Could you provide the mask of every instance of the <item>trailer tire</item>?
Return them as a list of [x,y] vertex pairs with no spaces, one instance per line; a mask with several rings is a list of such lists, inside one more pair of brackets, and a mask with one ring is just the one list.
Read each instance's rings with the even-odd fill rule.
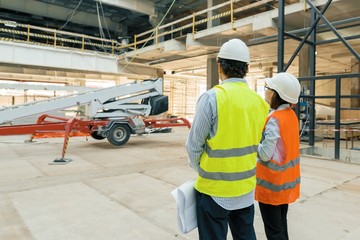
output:
[[130,129],[128,125],[124,124],[114,124],[110,129],[107,138],[108,142],[116,146],[121,146],[125,144],[126,144],[130,137]]
[[106,138],[107,137],[105,137],[98,135],[98,133],[99,132],[95,131],[91,133],[91,137],[97,140],[102,140]]

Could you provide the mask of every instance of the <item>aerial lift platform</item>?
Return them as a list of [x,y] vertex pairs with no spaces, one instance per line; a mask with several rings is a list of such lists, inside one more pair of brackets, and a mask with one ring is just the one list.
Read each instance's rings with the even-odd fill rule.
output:
[[[186,126],[190,129],[190,124],[188,120],[184,118],[176,118],[156,119],[148,118],[149,116],[161,114],[168,110],[168,97],[163,94],[163,79],[153,79],[133,82],[112,87],[87,91],[59,97],[51,98],[45,100],[32,102],[6,107],[0,109],[0,135],[18,135],[31,134],[31,140],[36,136],[52,133],[63,133],[64,139],[62,154],[61,158],[56,158],[53,164],[64,164],[71,160],[65,158],[69,137],[83,135],[91,135],[94,139],[101,140],[106,138],[113,146],[121,146],[126,144],[132,134],[140,134],[149,133],[156,129],[177,126]],[[65,118],[47,115],[46,113],[57,110],[67,109],[75,106],[85,106],[84,116],[73,118]],[[17,125],[11,125],[12,121],[22,118],[28,117],[33,115],[40,116],[35,124]]]

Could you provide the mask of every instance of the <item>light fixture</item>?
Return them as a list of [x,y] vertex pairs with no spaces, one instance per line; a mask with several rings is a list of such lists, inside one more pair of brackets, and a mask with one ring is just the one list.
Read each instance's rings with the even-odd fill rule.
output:
[[155,60],[145,63],[149,65],[150,65],[165,61],[165,59],[163,58]]

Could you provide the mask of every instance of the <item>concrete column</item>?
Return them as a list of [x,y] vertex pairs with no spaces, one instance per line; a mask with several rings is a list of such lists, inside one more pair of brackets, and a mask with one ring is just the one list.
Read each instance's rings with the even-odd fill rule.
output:
[[[165,13],[160,11],[156,11],[156,15],[153,15],[149,16],[149,21],[153,28],[156,28],[162,19],[164,17]],[[160,36],[162,37],[158,37],[157,39],[158,40],[154,39],[154,44],[157,42],[155,41],[159,42],[157,43],[164,42],[164,36]],[[164,32],[164,29],[159,29],[161,30],[158,30],[157,34],[160,34]],[[155,34],[157,33],[154,33],[154,37],[156,37]],[[164,25],[164,22],[161,24]]]
[[[119,23],[119,27],[117,31],[115,33],[116,38],[117,42],[117,43],[116,47],[120,46],[118,45],[124,46],[128,44],[129,42],[129,38],[133,37],[132,36],[128,36],[128,27],[127,25],[123,23]],[[117,49],[116,53],[123,53],[127,51],[127,48],[120,48],[122,49]]]
[[310,64],[309,59],[310,54],[309,51],[309,45],[304,44],[302,48],[299,53],[299,76],[309,76],[310,67],[309,62]]
[[218,71],[216,58],[208,58],[207,61],[207,83],[206,81],[207,90],[211,89],[214,86],[218,84],[219,84],[219,76]]
[[[310,50],[309,45],[305,44],[304,44],[299,53],[299,65],[298,67],[299,77],[305,76],[309,76],[310,72]],[[308,113],[309,105],[305,105],[307,108],[304,110],[300,110],[300,108],[299,104],[297,104],[296,111],[299,117],[299,121],[300,127],[301,130],[308,129],[310,127],[306,120],[309,116],[305,115],[305,112]],[[302,81],[300,82],[301,86],[302,90],[303,90],[307,93],[309,93],[310,85],[310,81]],[[305,131],[306,132],[301,132],[303,133],[301,137],[302,140],[310,141],[309,138],[310,138],[309,133]],[[301,114],[302,115],[306,116],[300,118]],[[304,102],[308,102],[306,98]]]
[[265,68],[264,72],[263,72],[265,77],[268,78],[274,77],[273,76],[273,67],[268,67],[270,68]]
[[[260,79],[254,79],[255,83],[254,88],[255,92],[262,91],[263,91],[264,88],[262,87],[260,87],[260,91],[258,87],[260,84],[260,86],[264,86],[265,84],[264,79],[258,80]],[[264,78],[269,78],[273,77],[273,69],[274,71],[273,67],[268,67],[264,68],[262,74],[266,77]]]
[[[86,85],[86,81],[81,79],[76,79],[75,81],[71,82],[70,81],[70,85],[77,86],[85,87]],[[78,113],[76,113],[80,116],[84,116],[86,111],[86,106],[84,105],[79,105],[77,109]]]
[[117,76],[115,80],[115,84],[118,85],[120,85],[128,81],[128,78],[124,76]]
[[[208,21],[207,23],[207,27],[208,29],[212,27],[220,25],[220,19],[214,19],[216,20]],[[207,7],[209,8],[220,3],[222,3],[218,0],[208,0],[207,3]],[[207,13],[207,17],[210,18],[213,16],[218,14],[219,12],[218,10],[214,10],[212,11],[208,11]]]
[[25,89],[24,92],[24,103],[28,102],[28,98],[27,91],[29,90]]
[[78,86],[85,87],[86,85],[86,80],[80,79],[76,79],[73,81],[69,82],[69,85],[72,86]]
[[[310,76],[310,49],[309,45],[305,44],[304,44],[299,53],[299,70],[298,68],[299,73],[299,77],[308,76]],[[301,83],[302,90],[309,90],[310,88],[310,81],[303,81],[299,82]]]

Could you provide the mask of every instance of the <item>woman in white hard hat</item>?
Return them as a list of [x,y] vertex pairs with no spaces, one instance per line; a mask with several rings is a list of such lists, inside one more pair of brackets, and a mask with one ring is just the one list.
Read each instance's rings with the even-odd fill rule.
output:
[[199,173],[195,183],[198,231],[200,240],[226,240],[229,226],[234,240],[255,240],[256,238],[253,226],[254,214],[254,191],[256,184],[256,158],[257,146],[261,139],[261,134],[269,108],[269,106],[260,96],[250,89],[244,77],[248,71],[248,64],[250,60],[248,47],[239,39],[232,39],[222,45],[218,55],[218,70],[222,83],[214,87],[201,95],[197,103],[195,116],[186,144],[190,166]]
[[272,112],[268,115],[263,133],[263,139],[258,148],[258,160],[256,173],[257,183],[255,194],[255,198],[259,203],[260,210],[264,224],[266,236],[268,240],[288,240],[287,219],[288,204],[296,201],[300,195],[300,156],[299,149],[300,145],[299,134],[299,123],[296,115],[290,106],[297,103],[301,88],[300,84],[297,78],[288,73],[279,73],[273,77],[265,80],[265,99],[270,105]]

